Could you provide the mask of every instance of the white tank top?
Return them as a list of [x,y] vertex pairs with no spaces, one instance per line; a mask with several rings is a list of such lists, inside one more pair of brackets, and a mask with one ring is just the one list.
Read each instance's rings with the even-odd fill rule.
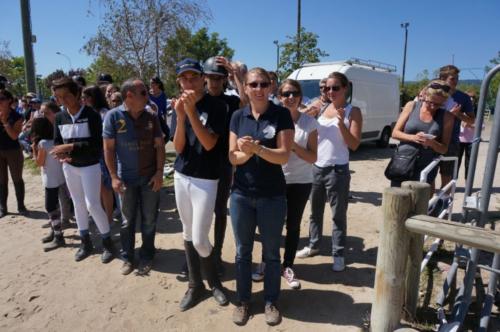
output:
[[[317,120],[319,124],[318,131],[318,148],[316,166],[321,167],[325,167],[337,165],[343,165],[349,163],[349,149],[343,138],[338,125],[338,118],[326,118],[323,114]],[[350,115],[352,107],[349,103],[345,108],[345,114],[344,123],[348,130],[350,127]]]

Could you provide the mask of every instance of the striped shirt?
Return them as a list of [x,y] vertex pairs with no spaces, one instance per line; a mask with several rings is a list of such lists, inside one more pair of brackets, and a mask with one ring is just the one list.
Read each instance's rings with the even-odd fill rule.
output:
[[101,116],[91,108],[83,105],[79,112],[73,116],[66,110],[59,112],[56,116],[55,124],[54,145],[69,144],[74,144],[73,150],[69,154],[70,159],[69,164],[76,167],[84,167],[93,165],[99,163],[99,159],[102,154],[102,123]]

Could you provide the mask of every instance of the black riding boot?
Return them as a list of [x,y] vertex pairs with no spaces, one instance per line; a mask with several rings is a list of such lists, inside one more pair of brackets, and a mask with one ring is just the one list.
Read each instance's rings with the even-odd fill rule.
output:
[[103,252],[101,256],[101,259],[102,263],[106,264],[112,261],[114,257],[115,253],[115,249],[114,244],[110,236],[102,240]]
[[17,201],[18,211],[20,214],[24,214],[28,212],[24,204],[25,192],[25,185],[23,179],[19,181],[14,183],[14,187],[16,195]]
[[62,231],[62,226],[60,222],[54,226],[50,227],[53,231],[53,239],[44,246],[44,251],[47,252],[65,246],[65,242]]
[[8,189],[8,185],[7,183],[5,184],[0,184],[0,218],[1,218],[8,214],[7,209],[7,203]]
[[194,306],[203,296],[205,289],[202,279],[200,267],[200,258],[196,250],[193,245],[192,241],[184,241],[184,245],[186,254],[186,259],[188,267],[189,287],[187,291],[182,299],[180,303],[180,308],[182,312]]
[[80,261],[84,259],[89,256],[92,252],[93,250],[93,246],[89,234],[84,235],[86,236],[81,237],[81,244],[78,250],[75,255],[75,259],[76,261]]
[[202,268],[207,280],[210,289],[216,302],[220,305],[227,305],[228,301],[222,289],[222,285],[219,279],[217,271],[215,258],[213,249],[211,253],[208,257],[200,257],[201,263]]

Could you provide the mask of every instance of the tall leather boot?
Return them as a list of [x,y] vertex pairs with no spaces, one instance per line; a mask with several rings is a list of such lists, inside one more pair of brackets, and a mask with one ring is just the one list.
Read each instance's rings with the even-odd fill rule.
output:
[[0,218],[1,218],[7,215],[8,211],[7,206],[8,186],[8,184],[6,183],[4,184],[0,184]]
[[208,257],[200,257],[201,264],[203,272],[207,280],[210,289],[216,302],[220,305],[224,305],[228,304],[228,300],[223,291],[223,288],[217,273],[216,263],[213,249],[211,253]]
[[84,235],[86,236],[81,237],[81,243],[79,248],[75,255],[75,261],[80,261],[84,259],[89,256],[92,252],[93,250],[93,246],[89,234]]
[[65,242],[62,231],[62,226],[60,222],[59,221],[56,225],[52,226],[53,232],[53,239],[44,246],[44,251],[47,252],[65,246]]
[[14,182],[14,187],[16,195],[17,200],[18,212],[21,214],[25,214],[28,212],[24,204],[25,192],[25,187],[24,182],[25,181],[21,180],[17,182]]
[[180,303],[180,310],[184,311],[196,305],[199,300],[203,297],[205,291],[205,287],[203,283],[201,274],[200,265],[200,258],[196,250],[193,245],[192,241],[184,241],[184,245],[186,254],[186,259],[188,267],[188,279],[189,277],[188,289]]

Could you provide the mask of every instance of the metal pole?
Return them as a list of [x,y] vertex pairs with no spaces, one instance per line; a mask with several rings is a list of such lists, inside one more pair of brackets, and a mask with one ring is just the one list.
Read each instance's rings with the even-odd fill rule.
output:
[[[498,147],[500,143],[500,116],[495,116],[495,121],[491,133],[481,191],[480,203],[478,208],[480,219],[479,217],[478,227],[483,227],[488,219],[488,208],[498,155]],[[470,304],[474,277],[476,273],[478,261],[480,256],[481,250],[473,248],[467,266],[462,287],[461,287],[454,306],[453,315],[456,322],[463,323]],[[475,138],[480,136],[487,89],[492,78],[500,69],[500,65],[496,65],[488,74],[483,82],[481,87],[479,115],[476,119]],[[474,169],[469,169],[465,197],[469,196],[472,189],[472,180],[475,170],[479,145],[479,141],[475,140],[472,151],[470,162],[473,162]],[[500,88],[497,97],[497,107],[500,107]]]
[[35,71],[33,49],[32,45],[34,36],[32,34],[30,12],[30,4],[29,0],[20,0],[21,14],[22,24],[23,38],[24,50],[25,72],[26,81],[27,87],[28,92],[34,92],[36,89]]
[[72,63],[70,57],[65,54],[58,51],[57,50],[56,54],[61,56],[65,57],[69,64],[68,73],[69,75],[69,72],[72,68]]
[[407,49],[408,31],[409,22],[405,22],[401,24],[401,27],[405,29],[405,33],[404,52],[403,60],[402,77],[402,89],[404,88],[405,78],[406,59],[407,53]]
[[489,71],[483,81],[481,86],[476,119],[475,124],[474,140],[473,140],[468,172],[467,177],[464,196],[466,197],[471,195],[477,162],[477,158],[479,149],[479,145],[481,140],[481,134],[483,122],[484,111],[485,109],[487,96],[490,82],[496,73],[500,71],[500,65],[498,65]]
[[301,65],[300,56],[301,51],[300,47],[301,43],[301,0],[298,0],[298,4],[297,23],[297,59],[296,57],[297,65],[300,66]]

